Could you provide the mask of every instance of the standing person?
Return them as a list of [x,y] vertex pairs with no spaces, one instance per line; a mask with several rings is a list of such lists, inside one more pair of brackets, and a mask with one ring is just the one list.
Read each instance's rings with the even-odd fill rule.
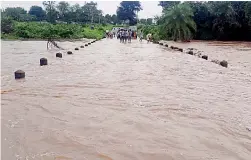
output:
[[134,31],[131,31],[131,37],[134,38]]
[[143,32],[141,30],[140,35],[140,40],[142,43],[143,36]]
[[109,38],[109,30],[106,30],[106,38]]
[[149,43],[151,39],[152,35],[150,34],[151,33],[147,34],[146,39],[147,37],[147,43]]
[[123,42],[123,29],[121,29],[120,32],[120,42]]
[[122,43],[124,43],[124,40],[125,36],[124,38],[125,34],[125,30],[123,29],[121,33],[122,33]]
[[131,41],[132,33],[130,29],[128,32],[128,44],[130,42],[131,44]]
[[118,30],[117,35],[117,39],[121,38],[120,37],[120,30]]
[[128,30],[125,30],[125,44],[128,38]]

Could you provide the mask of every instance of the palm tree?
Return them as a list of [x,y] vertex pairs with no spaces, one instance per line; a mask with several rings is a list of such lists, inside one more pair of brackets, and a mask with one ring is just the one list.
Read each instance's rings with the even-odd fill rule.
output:
[[193,12],[189,5],[185,3],[181,3],[181,4],[176,5],[167,9],[161,18],[160,21],[163,25],[163,26],[167,31],[170,36],[171,34],[172,39],[176,41],[176,40],[180,40],[185,41],[189,40],[193,37],[193,33],[197,32],[196,31],[196,25],[193,19],[192,20],[193,14]]

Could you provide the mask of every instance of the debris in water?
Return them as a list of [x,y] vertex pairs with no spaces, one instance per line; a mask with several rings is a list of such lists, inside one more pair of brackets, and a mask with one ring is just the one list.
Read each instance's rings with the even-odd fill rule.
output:
[[58,45],[54,40],[51,39],[53,38],[48,38],[47,45],[47,51],[49,49],[49,45],[54,46],[57,48],[62,49],[64,49],[59,46]]

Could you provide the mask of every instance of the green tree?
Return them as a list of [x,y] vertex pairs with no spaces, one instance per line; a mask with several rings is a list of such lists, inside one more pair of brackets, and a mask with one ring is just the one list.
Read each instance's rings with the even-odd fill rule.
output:
[[46,11],[47,21],[51,23],[55,23],[57,19],[58,13],[55,6],[56,2],[54,1],[43,1],[43,5],[45,6]]
[[115,14],[111,15],[107,14],[104,16],[106,23],[112,24],[116,25],[114,24],[118,23],[117,16]]
[[192,20],[193,15],[193,11],[192,10],[188,4],[179,4],[175,6],[166,10],[161,20],[163,23],[163,28],[166,29],[171,36],[173,40],[188,40],[192,38],[193,37],[193,33],[195,33],[196,29],[196,25],[193,19]]
[[13,20],[9,17],[2,17],[1,20],[1,32],[7,34],[12,32],[13,30],[13,24],[14,24]]
[[159,1],[159,4],[158,5],[162,7],[163,11],[162,9],[163,13],[164,11],[165,10],[179,4],[181,2],[179,1]]
[[92,1],[88,3],[87,3],[83,6],[83,10],[86,14],[87,13],[88,16],[86,17],[90,18],[87,20],[90,21],[92,24],[94,21],[94,16],[98,14],[95,13],[99,12],[97,10],[97,3],[95,3]]
[[6,17],[10,17],[14,20],[18,21],[22,21],[22,16],[28,13],[27,12],[27,11],[20,7],[9,7],[4,10],[4,14]]
[[69,15],[70,14],[69,16],[71,21],[74,22],[80,23],[83,22],[87,22],[87,18],[88,18],[86,14],[84,14],[84,9],[78,4],[76,4],[70,7],[70,11]]
[[150,25],[153,23],[153,19],[151,18],[147,18],[146,22],[149,26]]
[[234,28],[236,29],[240,27],[240,25],[236,19],[236,13],[232,6],[230,2],[226,1],[220,1],[216,2],[209,2],[209,10],[213,17],[213,21],[212,30],[215,37],[216,35],[217,39],[225,40],[229,38],[231,34],[232,31],[230,31]]
[[64,22],[69,22],[70,20],[69,14],[70,10],[70,6],[68,2],[62,1],[60,1],[56,7],[58,11],[59,20],[66,21]]
[[147,20],[142,18],[143,19],[141,19],[138,21],[142,24],[147,24]]
[[114,13],[112,16],[112,21],[113,23],[111,24],[115,24],[113,25],[120,23],[117,18],[117,17]]
[[194,38],[197,39],[209,40],[214,38],[212,34],[213,17],[210,12],[209,9],[208,4],[204,2],[200,1],[201,2],[192,1],[190,2],[184,2],[189,5],[193,9],[194,17],[193,15],[193,19],[195,22],[197,27],[197,31]]
[[129,24],[131,25],[135,25],[137,22],[136,12],[140,11],[141,9],[142,11],[141,3],[138,1],[122,1],[120,4],[120,5],[117,10],[117,16],[119,20],[123,20],[124,21],[129,20]]
[[245,14],[245,18],[246,16],[250,29],[251,27],[251,2],[247,2],[245,5],[244,10]]
[[31,6],[29,12],[30,15],[35,16],[35,20],[41,21],[45,19],[46,15],[45,11],[41,8],[43,7],[37,6]]

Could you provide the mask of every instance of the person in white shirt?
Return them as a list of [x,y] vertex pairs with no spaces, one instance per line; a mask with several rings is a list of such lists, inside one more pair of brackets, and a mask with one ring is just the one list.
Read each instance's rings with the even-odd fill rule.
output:
[[148,33],[146,37],[147,39],[148,44],[149,43],[152,37],[152,34],[150,32],[149,35]]

